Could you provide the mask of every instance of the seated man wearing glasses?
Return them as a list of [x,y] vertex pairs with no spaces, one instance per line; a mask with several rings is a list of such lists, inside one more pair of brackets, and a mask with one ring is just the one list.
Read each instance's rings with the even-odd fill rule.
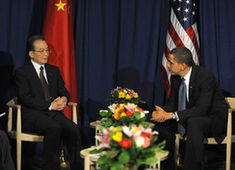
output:
[[59,157],[61,141],[66,145],[70,156],[70,166],[72,170],[79,169],[80,165],[80,155],[79,157],[81,141],[79,127],[72,121],[66,118],[62,112],[70,98],[70,95],[66,88],[58,67],[48,64],[47,63],[49,55],[49,48],[43,36],[37,35],[29,38],[27,44],[28,51],[31,61],[19,68],[15,72],[15,82],[18,100],[20,105],[22,105],[22,109],[23,129],[32,131],[44,135],[43,160],[43,170],[56,170],[60,169]]

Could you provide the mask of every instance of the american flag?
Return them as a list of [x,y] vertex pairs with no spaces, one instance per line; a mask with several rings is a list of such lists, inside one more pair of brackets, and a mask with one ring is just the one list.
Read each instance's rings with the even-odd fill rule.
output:
[[170,50],[171,50],[176,47],[181,46],[188,47],[186,48],[190,49],[193,55],[194,64],[199,65],[200,52],[199,51],[199,39],[196,20],[197,19],[196,14],[196,4],[194,0],[172,0],[171,3],[171,13],[169,25],[167,34],[166,41],[165,51],[163,55],[162,62],[161,70],[163,75],[164,81],[165,86],[168,97],[170,93],[170,74],[167,67],[167,59],[169,55]]

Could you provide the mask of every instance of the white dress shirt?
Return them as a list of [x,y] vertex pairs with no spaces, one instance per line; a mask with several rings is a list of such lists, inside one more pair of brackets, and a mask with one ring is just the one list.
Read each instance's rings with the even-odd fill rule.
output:
[[41,69],[40,71],[41,66],[45,69],[43,69],[43,74],[45,78],[47,83],[48,83],[47,74],[46,73],[46,69],[44,65],[40,65],[40,64],[37,63],[31,59],[31,61],[36,71],[39,78],[40,78],[40,73]]
[[[185,79],[186,91],[187,101],[189,101],[189,85],[192,69],[192,67],[190,67],[190,69],[188,73],[183,77]],[[175,116],[176,121],[179,121],[178,113],[176,112],[174,113],[176,117]]]

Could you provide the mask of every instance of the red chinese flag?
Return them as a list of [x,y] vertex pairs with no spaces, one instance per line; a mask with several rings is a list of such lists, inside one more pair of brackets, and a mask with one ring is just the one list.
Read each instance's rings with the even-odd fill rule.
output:
[[[58,66],[61,72],[63,78],[65,82],[65,86],[70,93],[71,97],[70,101],[74,102],[78,102],[77,93],[76,68],[75,61],[74,41],[73,32],[72,9],[72,4],[71,0],[48,0],[47,8],[46,13],[43,30],[43,34],[51,50],[48,62],[50,64]],[[70,119],[72,118],[71,111],[70,107],[65,107],[64,114]]]

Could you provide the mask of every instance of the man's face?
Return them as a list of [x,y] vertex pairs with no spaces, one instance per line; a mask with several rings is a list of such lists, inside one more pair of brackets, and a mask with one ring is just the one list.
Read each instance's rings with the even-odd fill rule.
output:
[[48,60],[49,54],[49,48],[46,42],[46,41],[41,40],[37,40],[35,41],[34,42],[34,49],[33,51],[29,51],[29,54],[32,60],[41,65],[46,64]]
[[172,76],[173,75],[180,75],[180,77],[183,70],[183,65],[182,63],[178,63],[175,59],[174,55],[170,54],[169,55],[167,65],[168,68]]

